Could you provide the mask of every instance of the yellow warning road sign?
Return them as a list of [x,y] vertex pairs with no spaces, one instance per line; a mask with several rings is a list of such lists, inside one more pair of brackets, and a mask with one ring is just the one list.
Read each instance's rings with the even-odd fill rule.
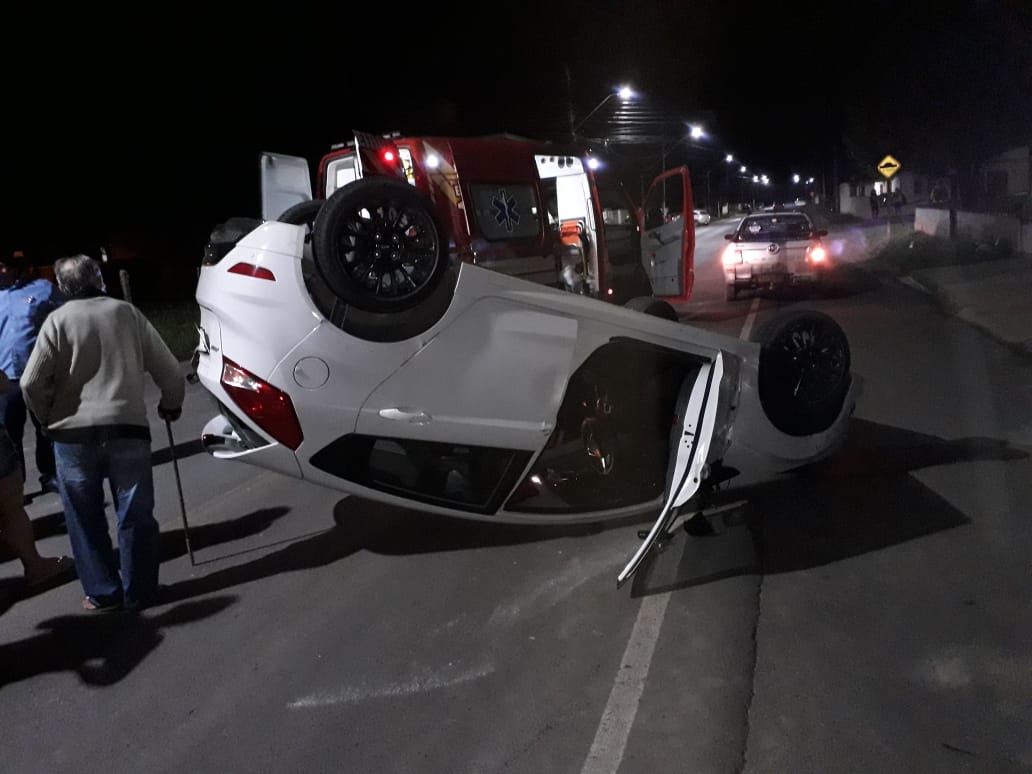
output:
[[894,158],[890,155],[888,155],[878,164],[877,169],[887,180],[898,172],[902,165]]

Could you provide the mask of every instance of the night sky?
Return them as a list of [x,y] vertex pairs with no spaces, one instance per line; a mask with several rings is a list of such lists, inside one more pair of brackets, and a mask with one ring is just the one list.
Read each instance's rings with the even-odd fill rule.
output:
[[[830,173],[833,156],[847,177],[851,149],[891,152],[905,162],[938,146],[953,159],[1032,136],[1032,4],[1025,0],[842,3],[630,2],[478,3],[469,10],[437,3],[416,7],[341,3],[332,11],[290,3],[235,10],[141,7],[138,16],[88,6],[72,11],[41,4],[6,13],[4,60],[7,132],[5,249],[20,246],[49,261],[53,252],[127,233],[193,265],[211,226],[229,216],[258,214],[258,152],[263,149],[308,156],[311,162],[355,129],[423,134],[513,133],[560,138],[567,129],[570,101],[579,120],[616,85],[630,83],[653,114],[702,123],[710,135],[707,146],[677,148],[696,174],[723,161],[726,151],[773,176]],[[604,132],[607,109],[598,114]]]

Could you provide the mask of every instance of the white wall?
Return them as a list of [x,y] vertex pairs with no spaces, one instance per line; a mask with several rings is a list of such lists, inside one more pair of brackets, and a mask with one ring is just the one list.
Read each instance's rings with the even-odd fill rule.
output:
[[994,243],[998,239],[1006,240],[1016,251],[1021,248],[1021,223],[1017,217],[990,213],[975,213],[958,211],[956,236],[980,242]]
[[915,217],[914,230],[923,232],[932,236],[949,237],[949,211],[945,209],[919,207],[915,208]]
[[[998,239],[1007,241],[1016,252],[1032,253],[1032,223],[1023,223],[1015,216],[990,213],[977,213],[957,210],[956,232],[954,236],[982,243],[995,243]],[[949,209],[917,207],[915,213],[914,229],[934,236],[949,237]]]

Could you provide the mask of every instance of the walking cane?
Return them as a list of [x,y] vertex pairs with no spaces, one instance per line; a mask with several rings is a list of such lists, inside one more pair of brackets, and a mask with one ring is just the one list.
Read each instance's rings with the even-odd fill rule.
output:
[[169,445],[175,476],[177,487],[183,525],[185,542],[188,553],[191,566],[196,566],[190,541],[189,530],[180,476],[171,427],[171,421],[165,418],[165,422],[168,435]]

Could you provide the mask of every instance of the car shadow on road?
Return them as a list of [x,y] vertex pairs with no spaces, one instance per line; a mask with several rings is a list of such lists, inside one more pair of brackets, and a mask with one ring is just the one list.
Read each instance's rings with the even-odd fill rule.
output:
[[0,645],[0,687],[47,673],[69,671],[76,673],[84,684],[100,687],[112,685],[127,676],[163,641],[165,629],[190,624],[217,614],[235,602],[236,597],[227,595],[184,603],[154,615],[147,612],[132,616],[116,614],[91,614],[60,616],[42,621],[37,627],[41,632],[28,638]]
[[[778,482],[730,491],[714,501],[747,500],[740,524],[750,531],[756,552],[747,565],[735,565],[733,557],[723,566],[708,566],[704,573],[691,575],[692,561],[681,561],[679,578],[661,585],[648,583],[648,568],[643,567],[631,592],[636,595],[647,595],[707,584],[724,578],[757,573],[772,574],[811,569],[968,524],[971,519],[910,474],[921,469],[964,462],[993,460],[1003,462],[1027,459],[1029,453],[993,438],[966,438],[950,440],[854,418],[844,447],[830,459],[801,470]],[[685,546],[685,553],[699,551],[709,538],[692,538]]]
[[[174,445],[175,459],[180,460],[198,454],[202,453],[204,450],[201,439],[198,438],[193,440],[179,443]],[[152,467],[171,462],[173,457],[173,448],[167,446],[151,452],[151,459]]]
[[784,285],[752,291],[743,291],[738,300],[747,300],[755,296],[780,303],[796,303],[806,301],[820,301],[846,298],[870,292],[881,286],[881,279],[873,272],[851,264],[842,264],[829,271],[819,285],[812,285],[804,283]]
[[[953,441],[855,419],[844,447],[834,458],[775,483],[731,491],[715,500],[717,506],[723,497],[749,500],[742,522],[752,533],[759,559],[744,566],[714,567],[703,576],[685,577],[657,589],[636,580],[631,594],[640,595],[695,586],[742,574],[785,572],[819,566],[965,524],[969,519],[909,474],[922,468],[974,460],[1010,460],[1026,458],[1026,453],[994,439],[967,438]],[[170,585],[164,599],[173,602],[214,593],[281,574],[328,566],[362,550],[388,555],[402,555],[529,543],[560,538],[586,536],[643,522],[642,516],[608,522],[567,525],[528,525],[496,524],[434,515],[350,497],[335,505],[332,527],[250,561]]]
[[752,300],[758,298],[778,305],[833,300],[856,296],[876,290],[882,283],[878,275],[872,271],[850,264],[843,264],[829,271],[821,284],[813,285],[804,283],[777,286],[773,288],[743,289],[734,301],[706,301],[678,307],[679,320],[685,324],[702,323],[719,323],[734,319],[743,319],[750,313]]
[[419,512],[404,508],[394,507],[352,496],[339,501],[333,511],[333,525],[324,531],[301,539],[255,560],[175,583],[167,588],[163,598],[170,602],[210,594],[284,573],[318,568],[332,564],[363,550],[386,555],[405,555],[520,544],[569,537],[585,536],[641,522],[642,517],[631,517],[618,520],[571,525],[522,525],[486,523]]
[[[195,553],[202,549],[239,540],[246,537],[262,533],[278,519],[290,512],[288,508],[280,506],[258,510],[240,517],[216,523],[198,525],[190,529],[191,545]],[[29,589],[21,578],[0,578],[0,616],[16,603],[76,579],[73,571],[59,580],[36,589]],[[174,529],[161,532],[159,539],[160,561],[164,563],[186,555],[187,551],[183,529]]]

